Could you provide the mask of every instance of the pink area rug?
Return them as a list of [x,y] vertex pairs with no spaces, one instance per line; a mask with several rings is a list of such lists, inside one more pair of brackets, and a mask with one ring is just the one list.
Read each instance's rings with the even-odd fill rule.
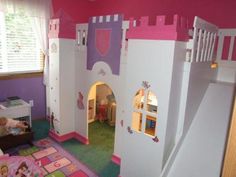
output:
[[0,156],[0,173],[1,177],[29,177],[41,177],[43,176],[43,172],[40,168],[35,162],[30,159],[26,157],[20,156]]
[[[49,138],[47,138],[38,141],[34,143],[34,146],[30,147],[27,145],[16,148],[9,150],[10,157],[13,158],[21,157],[22,159],[22,156],[37,166],[38,166],[41,171],[42,175],[37,175],[39,176],[50,177],[98,177],[97,175],[86,166],[80,162],[70,154],[66,151],[59,145],[55,142]],[[2,159],[1,161],[0,159],[0,166],[3,165]],[[32,167],[33,169],[34,165],[28,165]],[[34,174],[33,177],[37,177]],[[21,177],[27,177],[25,176],[27,175],[23,176]],[[5,162],[4,162],[5,165],[7,163]],[[11,168],[10,165],[9,168]]]

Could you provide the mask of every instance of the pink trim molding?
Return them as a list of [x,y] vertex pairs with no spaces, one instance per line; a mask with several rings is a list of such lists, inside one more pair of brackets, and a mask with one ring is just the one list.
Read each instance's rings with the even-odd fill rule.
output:
[[49,132],[49,136],[59,142],[63,142],[70,139],[74,137],[74,132],[68,133],[69,134],[60,135],[55,132],[56,131],[50,130]]
[[88,145],[89,143],[89,142],[88,138],[85,137],[81,135],[76,132],[74,132],[74,138],[83,143],[84,144]]
[[112,156],[112,160],[111,158],[112,162],[113,162],[118,165],[122,164],[121,163],[121,161],[120,157],[117,156],[113,154]]
[[49,131],[49,136],[59,142],[63,142],[72,138],[74,138],[82,143],[87,145],[88,143],[89,145],[89,140],[85,137],[76,132],[72,132],[62,135],[57,134],[57,133],[52,130]]
[[139,26],[135,26],[135,22],[133,18],[130,19],[129,29],[127,32],[127,38],[130,39],[140,39],[161,40],[171,40],[182,41],[186,41],[189,39],[188,30],[188,24],[186,19],[177,15],[174,15],[173,22],[174,23],[170,25],[166,25],[166,16],[157,16],[156,19],[156,24],[154,25],[149,25],[149,17],[141,17],[140,20],[140,24]]

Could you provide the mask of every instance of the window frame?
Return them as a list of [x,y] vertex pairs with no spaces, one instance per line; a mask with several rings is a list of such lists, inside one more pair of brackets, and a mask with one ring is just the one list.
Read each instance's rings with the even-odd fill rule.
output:
[[[157,128],[158,110],[158,100],[156,95],[150,89],[146,89],[140,88],[136,93],[136,94],[141,91],[145,92],[144,93],[143,97],[143,106],[139,108],[136,108],[134,104],[135,96],[134,96],[133,101],[132,108],[133,106],[132,113],[132,125],[131,127],[135,132],[142,133],[148,136],[155,137],[157,134]],[[148,103],[148,95],[150,92],[156,97],[157,101],[157,112],[152,112],[148,111],[147,107]],[[148,133],[146,133],[146,124],[148,119],[147,116],[154,117],[155,119],[155,126],[154,135],[152,135]],[[141,131],[137,130],[133,128],[133,113],[137,113],[141,114]]]

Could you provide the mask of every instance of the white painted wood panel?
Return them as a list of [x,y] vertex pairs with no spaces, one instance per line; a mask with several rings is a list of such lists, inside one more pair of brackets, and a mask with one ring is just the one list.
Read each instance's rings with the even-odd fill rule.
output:
[[[169,144],[171,147],[175,140],[176,131],[178,116],[174,117],[172,115],[178,112],[178,106],[175,104],[179,104],[181,81],[181,76],[185,53],[186,43],[178,43],[174,41],[142,40],[135,39],[133,40],[129,40],[129,46],[127,62],[126,97],[125,104],[126,110],[124,115],[125,119],[124,130],[124,144],[122,156],[121,171],[121,176],[130,176],[141,177],[146,176],[151,177],[155,177],[160,175],[166,160],[169,154],[168,150],[165,150]],[[157,96],[158,102],[158,114],[156,132],[156,136],[161,140],[157,143],[152,140],[153,136],[148,135],[143,132],[136,132],[134,129],[131,135],[126,128],[131,127],[132,123],[133,100],[136,92],[142,88],[142,81],[147,81],[150,85],[150,90]],[[143,126],[142,130],[144,130],[145,120],[143,118]],[[176,48],[181,51],[175,53]],[[168,130],[172,130],[167,132],[167,123],[168,125]],[[170,103],[172,99],[172,106]],[[174,66],[176,70],[173,70]],[[172,90],[174,87],[175,91]]]
[[56,121],[54,122],[56,131],[62,135],[67,133],[74,132],[75,108],[76,101],[75,92],[75,58],[74,54],[75,48],[75,40],[69,39],[50,39],[49,42],[50,49],[49,60],[49,86],[50,108],[50,116],[53,111]]
[[227,138],[228,129],[228,125],[231,113],[231,109],[232,101],[234,90],[234,85],[217,83],[213,83],[209,85],[209,86],[203,99],[189,131],[178,154],[176,159],[172,167],[168,176],[169,177],[219,177],[221,174],[221,169],[224,156],[225,147],[225,143]]

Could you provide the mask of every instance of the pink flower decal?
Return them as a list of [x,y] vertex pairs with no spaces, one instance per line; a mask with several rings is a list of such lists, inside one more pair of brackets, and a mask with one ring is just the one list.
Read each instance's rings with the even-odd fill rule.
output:
[[100,69],[100,72],[99,70],[98,75],[100,75],[105,76],[106,74],[106,72],[102,69]]
[[121,120],[120,123],[123,128],[123,122],[125,121]]
[[157,136],[154,136],[156,137],[152,138],[153,141],[157,143],[158,141],[159,143],[159,140]]
[[78,92],[77,106],[79,108],[77,109],[84,110],[83,97],[82,93],[80,92]]
[[133,132],[130,126],[129,127],[128,125],[127,130],[131,135]]
[[150,85],[148,81],[144,81],[143,80],[142,85],[145,89],[147,89],[151,86]]

